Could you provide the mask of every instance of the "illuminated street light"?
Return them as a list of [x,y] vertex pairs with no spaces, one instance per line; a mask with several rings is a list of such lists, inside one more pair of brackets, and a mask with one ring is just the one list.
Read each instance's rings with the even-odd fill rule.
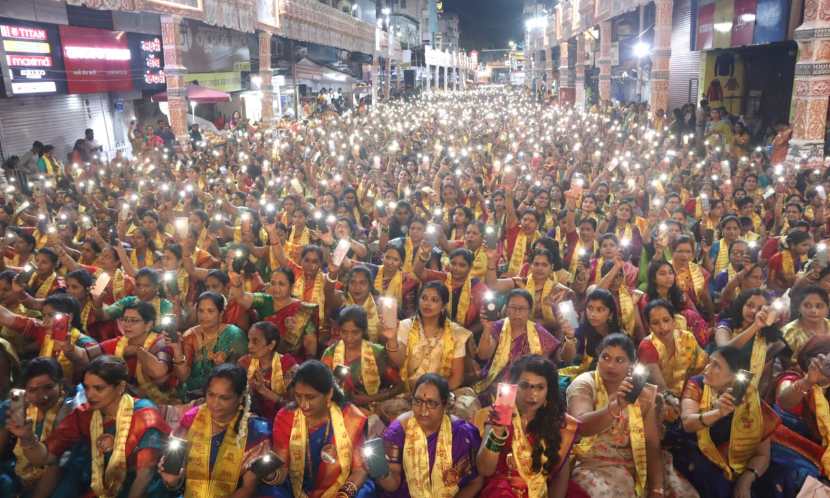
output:
[[639,41],[634,45],[633,50],[635,57],[639,58],[643,58],[649,56],[651,48],[649,44],[641,41]]

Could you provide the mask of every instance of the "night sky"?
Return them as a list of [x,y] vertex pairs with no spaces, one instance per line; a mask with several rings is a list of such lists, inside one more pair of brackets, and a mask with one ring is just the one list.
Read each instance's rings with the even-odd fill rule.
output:
[[444,11],[457,13],[460,18],[461,44],[465,50],[493,48],[506,48],[510,39],[520,43],[523,39],[522,10],[523,4],[522,0],[444,0]]

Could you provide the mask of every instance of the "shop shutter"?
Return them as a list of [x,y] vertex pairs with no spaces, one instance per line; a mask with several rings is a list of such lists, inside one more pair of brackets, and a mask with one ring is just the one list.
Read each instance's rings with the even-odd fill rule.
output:
[[[674,109],[688,103],[696,103],[696,95],[689,96],[690,81],[695,80],[699,77],[700,51],[690,51],[691,43],[691,34],[692,0],[675,0],[674,5],[671,50],[669,85],[669,108]],[[692,84],[696,89],[697,85]]]
[[33,142],[37,140],[55,146],[55,157],[63,161],[71,150],[76,140],[83,137],[85,128],[94,128],[96,140],[107,149],[111,149],[112,123],[108,115],[108,96],[103,94],[84,95],[24,96],[0,99],[0,142],[5,157],[16,155],[20,156],[30,149]]

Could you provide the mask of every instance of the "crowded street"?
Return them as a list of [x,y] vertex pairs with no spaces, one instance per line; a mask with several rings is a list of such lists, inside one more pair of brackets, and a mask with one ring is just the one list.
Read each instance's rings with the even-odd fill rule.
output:
[[[231,0],[223,11],[211,0],[92,2],[69,2],[33,15],[0,6],[0,66],[5,97],[0,102],[0,498],[255,498],[830,498],[830,161],[824,156],[827,100],[817,62],[825,55],[804,51],[806,34],[779,40],[758,25],[748,43],[740,27],[731,28],[733,53],[717,44],[727,28],[693,42],[701,73],[677,68],[690,50],[664,49],[690,33],[688,0],[661,0],[625,11],[597,9],[596,23],[574,19],[564,4],[526,2],[500,19],[491,2],[425,2],[418,49],[407,40],[405,2],[251,2]],[[307,28],[317,13],[331,21],[331,35]],[[713,5],[695,5],[693,15],[712,24]],[[672,32],[672,6],[682,13],[683,30]],[[641,28],[628,39],[616,16]],[[802,6],[805,26],[816,20],[815,6]],[[761,78],[764,55],[779,68]]]

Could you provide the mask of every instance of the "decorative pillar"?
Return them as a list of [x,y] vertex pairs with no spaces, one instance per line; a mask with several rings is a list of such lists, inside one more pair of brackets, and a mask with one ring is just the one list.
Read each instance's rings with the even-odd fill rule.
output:
[[556,69],[554,65],[553,50],[553,45],[549,43],[545,51],[547,67],[547,91],[552,92]]
[[181,17],[172,15],[162,15],[160,19],[161,24],[164,58],[165,64],[164,69],[166,80],[170,125],[180,147],[186,150],[190,147],[187,119],[188,107],[186,100],[186,86],[184,82],[184,76],[187,71],[183,64],[181,56],[182,52]]
[[444,66],[446,67],[443,67],[444,81],[444,92],[448,91],[449,87],[449,75],[450,75],[448,66]]
[[789,155],[794,158],[803,157],[823,157],[824,141],[827,122],[828,102],[830,95],[830,75],[826,69],[830,64],[830,15],[830,0],[819,0],[804,3],[804,23],[795,30],[794,38],[798,45],[798,52],[793,89],[793,102],[792,137],[790,144]]
[[599,73],[599,79],[598,83],[599,97],[600,101],[610,101],[611,97],[611,57],[612,35],[612,24],[609,19],[600,23],[600,51],[598,59]]
[[650,78],[650,110],[654,116],[659,109],[667,115],[669,104],[669,87],[672,19],[673,0],[655,0],[655,13],[654,44],[651,56],[652,64]]
[[575,107],[579,110],[583,110],[585,106],[585,50],[585,38],[582,32],[576,36],[576,50],[575,73]]
[[434,87],[436,91],[440,91],[440,67],[439,65],[435,65],[434,70]]
[[560,79],[559,86],[559,101],[561,105],[573,105],[575,97],[574,92],[575,91],[571,71],[569,67],[569,41],[566,40],[560,43],[560,62],[559,75]]
[[259,74],[261,81],[260,86],[260,90],[262,94],[261,105],[261,122],[265,124],[270,124],[274,122],[273,103],[273,92],[271,62],[271,33],[262,31],[259,34]]

